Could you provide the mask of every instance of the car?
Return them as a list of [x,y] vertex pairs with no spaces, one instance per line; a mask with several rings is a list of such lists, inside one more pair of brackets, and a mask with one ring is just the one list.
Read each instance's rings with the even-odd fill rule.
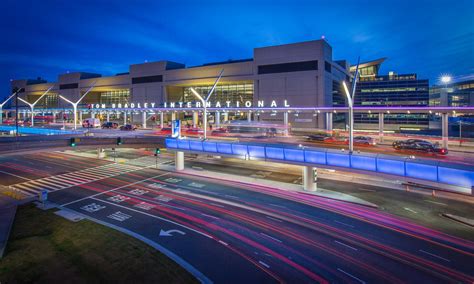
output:
[[123,131],[133,131],[137,129],[137,127],[133,125],[129,124],[124,125],[120,126],[120,130]]
[[163,129],[162,127],[158,133],[159,134],[171,134],[172,132],[172,131],[171,127],[163,127]]
[[307,136],[306,139],[307,141],[320,142],[330,143],[335,142],[338,140],[333,136],[329,134],[325,133],[318,133],[316,134],[312,134]]
[[438,143],[431,143],[431,142],[419,139],[409,139],[407,140],[402,140],[396,141],[392,143],[392,147],[397,150],[409,150],[423,152],[440,154],[444,155],[448,154],[448,150],[439,146]]
[[212,130],[211,135],[216,136],[222,136],[226,134],[227,133],[228,133],[227,129],[225,128],[218,128],[214,130]]
[[103,128],[101,129],[114,129],[118,128],[118,123],[112,122],[106,122],[104,123],[103,123],[101,127]]
[[369,146],[376,145],[376,143],[374,139],[370,137],[366,136],[355,136],[353,139],[354,144]]
[[101,126],[100,121],[99,119],[95,118],[86,118],[88,119],[84,119],[82,123],[83,128],[97,128]]

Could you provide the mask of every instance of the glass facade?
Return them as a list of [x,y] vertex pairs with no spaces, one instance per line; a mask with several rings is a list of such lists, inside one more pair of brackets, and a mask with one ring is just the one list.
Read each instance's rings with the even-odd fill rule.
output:
[[474,80],[469,80],[471,81],[467,81],[456,83],[451,84],[447,86],[433,86],[430,90],[430,106],[438,106],[442,105],[442,95],[446,95],[447,102],[443,103],[448,105],[446,106],[459,107],[474,106]]
[[[380,76],[361,78],[357,85],[354,106],[428,106],[429,102],[429,84],[428,80],[418,80],[415,74],[399,75],[390,74],[386,76]],[[404,125],[411,125],[428,126],[429,122],[429,116],[422,114],[386,114],[384,120],[386,124],[400,124],[400,128]],[[378,114],[355,114],[354,119],[355,123],[369,123],[378,124]]]
[[117,104],[119,103],[124,104],[129,102],[130,96],[130,90],[128,89],[122,89],[120,90],[114,90],[100,93],[100,103],[109,105],[112,104]]
[[[219,102],[224,103],[227,101],[231,101],[232,103],[239,102],[243,103],[246,101],[253,101],[254,88],[253,83],[240,83],[242,84],[237,84],[217,85],[215,89],[213,94],[210,99],[211,103]],[[183,87],[183,99],[179,101],[188,102],[196,102],[197,98],[193,95],[190,89],[191,87]],[[208,93],[212,87],[212,84],[207,86],[200,86],[192,87],[198,93],[203,97],[207,96]]]

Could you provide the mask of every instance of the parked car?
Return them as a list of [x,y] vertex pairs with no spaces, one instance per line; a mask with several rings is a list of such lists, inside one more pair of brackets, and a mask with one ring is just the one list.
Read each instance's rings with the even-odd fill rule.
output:
[[133,125],[129,124],[124,125],[120,126],[120,130],[125,131],[133,131],[137,129],[137,127]]
[[84,119],[82,123],[83,128],[97,128],[101,126],[100,121],[99,119],[95,118],[86,118],[88,119]]
[[376,143],[374,139],[370,137],[366,136],[355,136],[353,139],[354,144],[359,145],[369,146],[376,145]]
[[218,128],[214,130],[212,130],[211,135],[216,136],[222,136],[226,134],[227,133],[228,133],[227,129],[225,128]]
[[163,127],[163,129],[162,127],[158,133],[159,134],[171,134],[172,132],[172,131],[171,127]]
[[112,122],[106,122],[102,124],[102,129],[114,129],[118,128],[118,123]]
[[444,148],[439,147],[438,143],[431,143],[431,142],[419,139],[410,139],[406,140],[404,140],[394,141],[392,145],[394,149],[399,150],[408,150],[424,152],[441,154],[444,155],[448,154],[448,150]]

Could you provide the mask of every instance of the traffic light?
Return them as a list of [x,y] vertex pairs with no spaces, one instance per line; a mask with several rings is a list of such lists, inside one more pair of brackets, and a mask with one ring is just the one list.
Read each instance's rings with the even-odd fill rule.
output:
[[72,147],[76,147],[78,142],[80,141],[80,139],[75,137],[72,137],[71,139],[70,137],[70,141],[69,145]]
[[117,137],[117,141],[116,144],[118,145],[122,145],[123,143],[123,141],[121,137]]
[[154,156],[158,156],[160,153],[160,148],[156,148]]

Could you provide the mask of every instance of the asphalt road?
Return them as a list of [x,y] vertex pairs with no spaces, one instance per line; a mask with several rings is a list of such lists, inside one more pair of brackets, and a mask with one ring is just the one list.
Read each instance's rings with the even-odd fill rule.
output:
[[[474,279],[472,264],[474,260],[474,243],[425,228],[381,211],[294,192],[289,192],[256,186],[243,186],[237,183],[191,176],[155,169],[148,157],[139,157],[137,163],[112,167],[111,163],[58,153],[4,158],[0,164],[11,163],[22,165],[31,171],[24,169],[14,174],[39,181],[36,187],[47,188],[51,191],[48,199],[67,208],[75,210],[92,218],[130,230],[152,240],[181,257],[216,283],[255,283],[288,282],[292,283],[325,282],[377,283],[385,282],[430,283],[460,282],[472,283]],[[34,173],[36,168],[54,176],[64,171],[64,163],[75,169],[68,168],[67,179],[75,175],[79,179],[71,186],[61,187],[49,177]],[[24,180],[15,176],[9,175],[9,182]],[[160,163],[170,163],[169,159],[162,159]],[[23,159],[34,164],[22,163]],[[50,165],[50,169],[38,165]],[[12,168],[4,167],[6,173]]]

